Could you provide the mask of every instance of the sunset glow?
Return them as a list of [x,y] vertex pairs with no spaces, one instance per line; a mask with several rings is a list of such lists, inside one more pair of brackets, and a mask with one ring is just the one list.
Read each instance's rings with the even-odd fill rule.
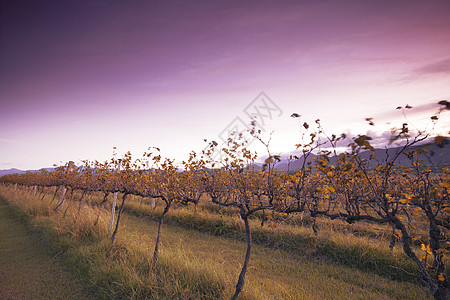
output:
[[[347,131],[356,134],[372,130],[378,134],[404,122],[404,115],[395,107],[410,104],[413,108],[408,113],[409,121],[422,129],[439,108],[437,101],[450,98],[450,2],[445,0],[427,1],[260,1],[166,1],[157,3],[152,1],[19,1],[2,1],[0,43],[0,168],[36,169],[71,160],[92,159],[102,160],[110,158],[115,145],[121,154],[129,150],[139,155],[150,146],[160,147],[163,154],[178,160],[185,159],[191,150],[201,151],[205,145],[202,139],[217,139],[232,121],[238,118],[249,124],[251,120],[244,110],[263,91],[283,112],[267,119],[266,132],[273,132],[273,150],[279,152],[293,151],[298,140],[301,123],[320,119],[325,129],[333,133]],[[450,124],[448,110],[441,113],[436,133],[447,134]],[[367,125],[365,117],[373,117],[377,128]],[[301,121],[289,117],[293,113],[300,113]]]

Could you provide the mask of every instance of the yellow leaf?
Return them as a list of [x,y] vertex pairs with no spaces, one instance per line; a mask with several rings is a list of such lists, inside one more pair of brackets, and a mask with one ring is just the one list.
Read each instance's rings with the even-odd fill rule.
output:
[[326,189],[329,191],[327,192],[334,193],[335,193],[335,190],[333,186],[328,186],[327,184]]
[[442,181],[441,183],[440,181],[440,185],[445,188],[447,189],[450,188],[450,182],[446,181]]
[[269,164],[273,163],[273,159],[270,157],[266,159],[265,162],[267,164]]
[[402,196],[409,200],[412,199],[413,195],[408,193],[402,193]]
[[439,254],[445,254],[449,252],[447,249],[441,248],[442,249],[438,249],[436,252]]
[[439,281],[445,281],[445,278],[443,273],[439,273],[438,278]]

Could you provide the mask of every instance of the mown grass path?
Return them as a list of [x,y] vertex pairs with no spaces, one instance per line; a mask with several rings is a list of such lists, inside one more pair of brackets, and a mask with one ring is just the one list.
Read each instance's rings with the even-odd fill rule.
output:
[[94,299],[83,288],[82,284],[67,269],[58,258],[54,258],[50,250],[39,237],[39,234],[31,232],[4,200],[0,198],[0,299]]

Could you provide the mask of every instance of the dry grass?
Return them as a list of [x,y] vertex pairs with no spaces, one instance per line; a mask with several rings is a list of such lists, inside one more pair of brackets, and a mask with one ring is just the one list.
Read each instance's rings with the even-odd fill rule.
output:
[[[154,220],[159,210],[153,210],[146,204],[131,200],[125,210],[135,215],[125,215],[119,231],[116,244],[112,246],[106,234],[108,215],[107,209],[101,210],[100,223],[93,227],[99,208],[83,205],[82,214],[77,218],[76,205],[71,205],[65,218],[49,209],[50,194],[41,201],[23,194],[17,197],[12,189],[1,187],[2,194],[22,211],[25,219],[43,230],[52,244],[64,253],[65,258],[80,275],[96,289],[99,296],[106,299],[228,299],[232,295],[239,270],[244,257],[245,247],[238,219],[232,215],[218,214],[206,209],[179,209],[169,212],[167,222],[163,225],[161,254],[157,266],[151,270],[149,261],[154,245],[157,224]],[[259,226],[258,220],[252,220],[256,244],[253,249],[247,281],[240,299],[429,299],[431,295],[412,281],[383,264],[398,262],[395,256],[402,256],[396,249],[393,254],[386,250],[386,242],[375,243],[372,237],[358,237],[335,229],[321,230],[317,238],[309,228],[290,224],[280,225],[274,232],[269,228]],[[88,202],[99,203],[93,196]]]
[[[404,255],[400,246],[396,246],[392,252],[389,248],[389,242],[385,239],[377,239],[372,236],[367,236],[359,234],[354,235],[351,229],[351,225],[347,225],[338,220],[320,220],[320,231],[316,236],[310,226],[300,226],[288,224],[281,224],[274,230],[268,226],[261,227],[260,220],[254,218],[251,222],[253,241],[257,244],[298,254],[298,255],[318,258],[350,267],[384,276],[396,280],[415,282],[415,277],[409,275],[400,269],[405,270],[410,273],[417,273],[418,269],[411,260]],[[195,210],[191,207],[182,207],[171,211],[166,217],[166,223],[218,236],[245,241],[243,227],[236,214],[219,214],[208,209],[199,208]],[[147,216],[154,220],[158,219],[162,208],[152,209],[148,204],[129,201],[125,210],[137,216]],[[346,225],[345,230],[340,230],[344,225]],[[367,224],[369,228],[375,225]]]

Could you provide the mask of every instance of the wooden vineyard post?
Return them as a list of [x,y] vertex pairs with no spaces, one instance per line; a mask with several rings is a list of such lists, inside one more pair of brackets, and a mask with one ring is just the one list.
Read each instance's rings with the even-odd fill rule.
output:
[[117,199],[117,192],[114,192],[113,197],[113,201],[111,209],[110,223],[109,226],[108,233],[111,237],[112,231],[114,220],[115,210]]
[[56,209],[54,210],[58,210],[58,209],[62,204],[64,201],[65,196],[67,189],[65,186],[62,186],[61,192],[59,198]]
[[[117,196],[118,192],[116,190],[113,195],[113,201],[112,205],[111,210],[110,222],[108,232],[109,236],[113,235],[112,234],[113,224],[114,223],[115,209],[117,200]],[[118,171],[120,171],[120,164],[121,160],[119,159]]]
[[154,209],[155,207],[155,198],[152,197],[151,200],[151,208]]
[[[61,192],[57,205],[55,209],[56,212],[63,203],[64,203],[65,195],[67,191],[67,189],[63,184]],[[72,172],[74,168],[74,163],[73,161],[69,161],[68,166],[68,172]]]

